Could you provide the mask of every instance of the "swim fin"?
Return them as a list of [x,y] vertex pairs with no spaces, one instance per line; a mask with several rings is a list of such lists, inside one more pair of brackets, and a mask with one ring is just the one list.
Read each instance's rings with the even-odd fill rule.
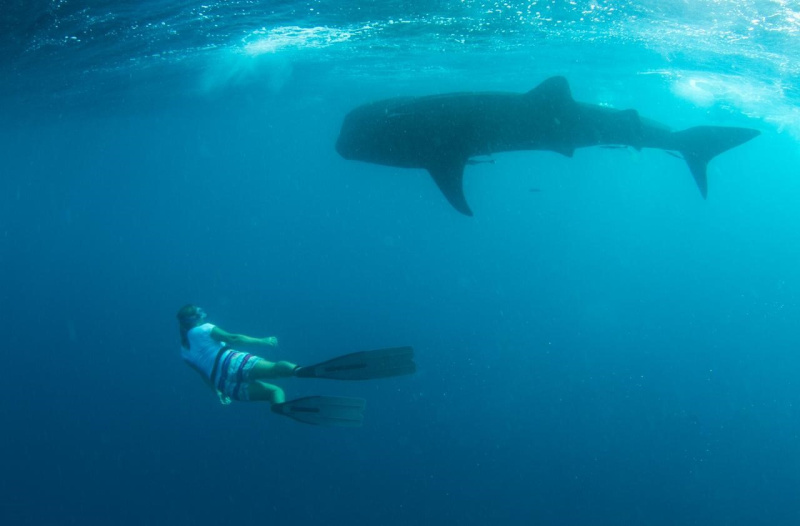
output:
[[278,414],[286,416],[303,423],[329,427],[361,427],[363,419],[363,411],[365,407],[365,400],[358,398],[327,396],[309,396],[281,403],[273,404],[271,410]]
[[416,365],[413,360],[413,347],[407,346],[358,352],[345,355],[311,366],[299,367],[295,369],[294,375],[301,378],[321,378],[343,380],[362,380],[391,377],[412,374],[416,371]]

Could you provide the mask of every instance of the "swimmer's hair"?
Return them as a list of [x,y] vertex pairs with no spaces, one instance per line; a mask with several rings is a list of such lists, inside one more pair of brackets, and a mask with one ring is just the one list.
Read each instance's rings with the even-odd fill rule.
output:
[[176,316],[180,323],[193,322],[198,314],[198,307],[193,304],[186,304],[179,309]]
[[199,316],[199,309],[196,305],[190,304],[186,304],[179,309],[176,316],[179,323],[179,330],[181,339],[181,343],[184,348],[189,349],[190,345],[188,339],[188,331],[196,326]]

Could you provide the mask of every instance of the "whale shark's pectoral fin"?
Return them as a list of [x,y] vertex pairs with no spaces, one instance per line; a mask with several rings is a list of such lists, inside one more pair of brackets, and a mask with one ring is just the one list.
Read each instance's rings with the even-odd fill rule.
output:
[[569,145],[555,145],[551,150],[569,158],[571,158],[574,156],[575,148]]
[[466,161],[460,160],[454,160],[450,162],[444,162],[427,168],[439,188],[450,203],[454,208],[463,214],[469,216],[474,215],[466,201],[463,191],[463,172]]

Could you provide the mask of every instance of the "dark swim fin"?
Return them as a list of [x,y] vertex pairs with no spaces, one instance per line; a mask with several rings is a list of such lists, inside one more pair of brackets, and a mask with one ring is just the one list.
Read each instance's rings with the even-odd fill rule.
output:
[[271,410],[278,414],[283,415],[303,423],[328,427],[361,427],[363,420],[363,411],[365,407],[365,400],[358,398],[327,396],[309,396],[281,403],[273,404]]
[[295,368],[294,375],[301,378],[321,378],[343,380],[362,380],[382,378],[411,374],[416,371],[416,365],[413,360],[414,352],[412,346],[400,347],[358,352],[344,355],[315,365]]

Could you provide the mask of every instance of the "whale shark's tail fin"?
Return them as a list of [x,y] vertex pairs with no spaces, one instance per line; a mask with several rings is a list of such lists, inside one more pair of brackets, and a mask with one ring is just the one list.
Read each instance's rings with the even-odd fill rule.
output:
[[707,164],[714,157],[726,151],[742,144],[754,138],[760,134],[759,130],[735,127],[699,126],[674,133],[678,149],[687,163],[703,198],[707,198]]

